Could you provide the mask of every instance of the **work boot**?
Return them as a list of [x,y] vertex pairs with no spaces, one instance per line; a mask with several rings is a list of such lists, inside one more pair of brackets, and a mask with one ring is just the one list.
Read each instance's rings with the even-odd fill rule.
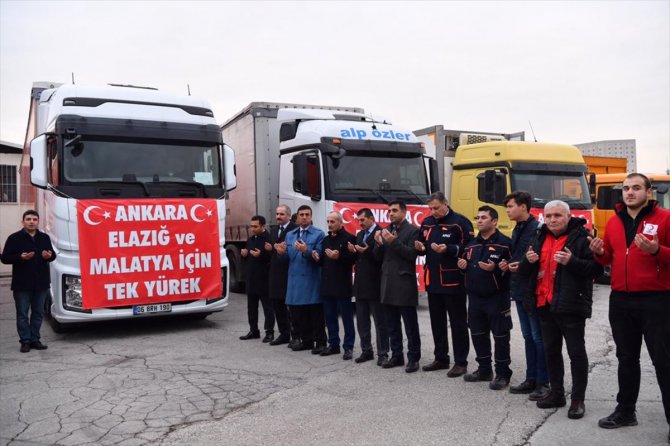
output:
[[558,393],[551,390],[547,395],[536,403],[537,407],[542,409],[563,407],[566,405],[566,401],[565,396],[563,392]]

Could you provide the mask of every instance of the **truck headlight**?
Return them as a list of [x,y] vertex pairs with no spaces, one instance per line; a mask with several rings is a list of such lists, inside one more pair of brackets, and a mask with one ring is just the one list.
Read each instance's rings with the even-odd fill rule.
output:
[[66,310],[82,311],[82,293],[81,276],[65,275],[63,277],[63,305]]

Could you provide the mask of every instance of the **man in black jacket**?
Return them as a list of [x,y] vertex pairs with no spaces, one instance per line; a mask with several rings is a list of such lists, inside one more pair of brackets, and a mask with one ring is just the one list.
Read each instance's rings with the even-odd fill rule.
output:
[[447,327],[447,313],[450,321],[454,356],[454,367],[447,373],[447,377],[457,377],[467,373],[467,358],[469,351],[469,336],[467,323],[466,294],[462,274],[457,265],[457,260],[463,253],[464,248],[474,235],[473,227],[469,219],[449,208],[445,195],[441,192],[436,192],[429,197],[427,203],[432,215],[423,220],[415,247],[420,255],[426,255],[424,274],[424,280],[427,292],[432,333],[435,345],[433,362],[423,367],[423,371],[432,371],[449,368],[450,363]]
[[258,306],[260,300],[263,310],[265,319],[264,323],[265,335],[262,342],[267,343],[274,340],[274,314],[268,296],[268,284],[271,253],[265,249],[265,245],[269,240],[269,235],[265,229],[266,219],[262,216],[256,215],[251,218],[250,227],[252,236],[248,238],[245,249],[241,249],[241,255],[245,260],[248,319],[250,330],[246,335],[240,337],[240,340],[256,339],[261,337],[258,327]]
[[592,304],[593,280],[602,274],[603,268],[594,260],[590,245],[590,233],[584,226],[585,220],[571,216],[568,204],[557,199],[546,204],[544,210],[545,223],[538,237],[531,245],[520,265],[520,273],[528,277],[530,289],[535,292],[526,295],[524,304],[527,311],[536,311],[539,316],[551,388],[549,393],[535,404],[540,408],[555,408],[566,406],[563,382],[564,372],[562,345],[564,338],[571,363],[572,383],[571,403],[567,416],[572,419],[583,418],[585,411],[584,401],[588,378],[588,359],[585,347],[585,320],[591,316]]
[[[269,297],[276,320],[279,336],[269,343],[269,345],[275,345],[288,344],[291,340],[292,327],[290,321],[288,309],[285,302],[288,277],[288,262],[283,261],[278,257],[275,246],[284,242],[286,234],[297,226],[291,220],[291,209],[286,205],[281,204],[276,209],[276,215],[277,229],[273,231],[272,242],[265,242],[265,250],[272,254],[270,263],[269,280]],[[298,342],[297,336],[294,332],[294,343]]]
[[529,394],[528,400],[537,401],[544,397],[549,390],[549,382],[539,320],[537,314],[527,312],[523,305],[523,296],[528,293],[528,281],[523,279],[518,272],[519,265],[526,253],[531,242],[535,237],[540,222],[530,213],[532,199],[530,193],[523,191],[515,191],[505,197],[504,204],[509,218],[516,223],[512,233],[511,258],[509,262],[503,261],[499,265],[502,270],[510,272],[510,298],[515,301],[522,335],[524,339],[526,366],[525,379],[518,385],[510,387],[510,393],[517,394]]
[[368,208],[363,208],[358,211],[357,215],[361,228],[356,237],[356,244],[348,243],[348,250],[356,256],[353,294],[356,299],[356,321],[362,352],[355,362],[360,363],[374,359],[374,353],[371,341],[371,329],[370,316],[374,320],[378,360],[376,365],[381,366],[387,358],[389,347],[389,337],[380,300],[381,261],[375,258],[373,251],[376,243],[374,239],[376,233],[382,229],[376,224],[372,211]]
[[340,345],[338,311],[341,315],[344,329],[344,337],[342,343],[344,360],[352,360],[355,337],[355,332],[353,316],[352,293],[352,268],[355,258],[354,254],[348,250],[348,244],[355,242],[355,237],[343,228],[343,220],[340,213],[334,211],[327,214],[328,235],[324,238],[322,252],[313,251],[312,256],[321,266],[321,293],[326,324],[328,332],[328,347],[321,352],[321,356],[327,356],[340,353]]
[[403,352],[402,319],[408,341],[408,362],[405,371],[411,373],[418,371],[421,354],[421,344],[417,313],[418,299],[418,288],[416,274],[416,261],[417,251],[415,247],[415,243],[418,237],[418,229],[406,220],[407,205],[399,199],[388,203],[388,214],[391,224],[386,228],[375,233],[375,242],[374,253],[377,258],[382,260],[382,272],[380,294],[380,299],[384,309],[384,316],[389,332],[392,356],[381,364],[383,368],[392,368],[404,364]]
[[[481,206],[476,217],[479,234],[466,245],[463,258],[458,260],[458,267],[465,272],[465,285],[468,295],[468,321],[479,367],[475,372],[465,375],[464,380],[468,382],[491,381],[489,388],[493,390],[500,390],[508,386],[512,371],[510,367],[510,331],[512,327],[508,281],[508,274],[498,267],[501,262],[510,258],[510,250],[511,240],[497,230],[498,212],[490,206]],[[495,378],[494,380],[491,357],[491,334],[493,335],[495,346]]]
[[44,350],[48,347],[40,342],[40,330],[44,312],[46,299],[50,288],[50,273],[48,263],[54,261],[56,256],[49,236],[38,229],[39,219],[38,213],[33,210],[27,210],[22,217],[23,229],[10,235],[7,240],[1,258],[2,263],[12,265],[12,276],[11,287],[14,297],[17,315],[17,329],[21,344],[20,351],[25,354],[31,349]]

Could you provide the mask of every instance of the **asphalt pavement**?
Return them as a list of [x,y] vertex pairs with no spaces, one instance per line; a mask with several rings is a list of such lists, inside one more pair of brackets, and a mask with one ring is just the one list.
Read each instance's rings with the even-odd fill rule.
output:
[[[341,356],[318,357],[306,352],[292,352],[284,346],[270,346],[257,340],[241,341],[237,338],[248,331],[245,296],[233,294],[227,309],[204,320],[144,319],[92,325],[70,333],[55,334],[45,320],[41,337],[50,349],[21,354],[15,327],[15,312],[8,279],[0,279],[0,443],[15,445],[185,445],[315,445],[404,445],[408,444],[525,445],[587,444],[594,445],[648,445],[667,444],[668,431],[652,364],[643,348],[641,393],[638,405],[638,426],[609,431],[597,428],[597,420],[609,414],[615,405],[617,363],[607,317],[609,287],[596,285],[594,315],[586,324],[586,342],[591,366],[584,419],[568,420],[567,409],[540,410],[524,396],[489,390],[486,383],[465,383],[461,378],[447,379],[445,371],[406,374],[403,368],[381,369],[372,361],[361,364],[342,360]],[[515,314],[512,336],[512,382],[517,383],[524,379],[523,343]],[[432,360],[433,345],[426,302],[424,298],[419,309],[423,366]],[[569,361],[566,355],[566,389],[570,389]],[[469,369],[475,369],[474,352],[471,348]]]

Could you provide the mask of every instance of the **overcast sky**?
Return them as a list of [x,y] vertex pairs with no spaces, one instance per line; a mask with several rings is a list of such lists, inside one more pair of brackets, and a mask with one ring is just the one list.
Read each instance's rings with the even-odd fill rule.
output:
[[655,172],[666,170],[670,153],[670,1],[598,2],[248,2],[104,1],[75,2],[0,1],[0,140],[23,144],[32,81],[70,82],[72,71],[78,84],[101,85],[110,82],[151,86],[173,93],[186,93],[188,83],[193,93],[211,102],[217,119],[221,123],[253,101],[273,101],[362,107],[368,112],[389,117],[396,123],[414,130],[438,124],[454,129],[507,132],[524,131],[531,140],[529,119],[539,140],[573,144],[608,139],[637,139],[639,171]]

